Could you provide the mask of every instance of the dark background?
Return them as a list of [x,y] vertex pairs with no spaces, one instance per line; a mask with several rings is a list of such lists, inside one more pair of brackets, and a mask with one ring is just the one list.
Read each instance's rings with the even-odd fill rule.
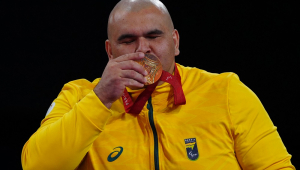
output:
[[[72,2],[50,1],[36,2],[20,1],[0,2],[1,31],[0,35],[1,43],[0,51],[1,91],[1,166],[7,169],[21,169],[21,151],[24,144],[38,128],[49,106],[56,97],[65,83],[75,79],[85,78],[91,81],[100,76],[108,60],[103,43],[107,38],[106,33],[107,19],[110,12],[118,0],[99,1]],[[218,73],[225,72],[234,72],[238,74],[241,80],[256,93],[261,100],[278,130],[289,153],[293,155],[292,162],[298,168],[300,158],[299,145],[296,137],[300,135],[298,115],[299,115],[299,84],[297,80],[299,71],[299,17],[297,17],[299,9],[295,3],[283,1],[266,0],[262,2],[244,1],[235,2],[230,0],[202,1],[188,0],[182,1],[162,0],[169,10],[176,28],[180,34],[180,46],[181,54],[176,57],[176,62],[186,66],[191,66]]]

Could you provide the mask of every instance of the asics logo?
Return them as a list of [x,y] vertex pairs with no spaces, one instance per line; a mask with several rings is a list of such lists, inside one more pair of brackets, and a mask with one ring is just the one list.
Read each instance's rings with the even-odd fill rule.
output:
[[[114,150],[118,148],[119,148],[119,150],[114,151],[111,153],[109,155],[107,159],[109,162],[113,162],[114,161],[121,155],[123,151],[123,147],[119,146],[119,147],[114,148]],[[117,153],[116,155],[114,154]]]

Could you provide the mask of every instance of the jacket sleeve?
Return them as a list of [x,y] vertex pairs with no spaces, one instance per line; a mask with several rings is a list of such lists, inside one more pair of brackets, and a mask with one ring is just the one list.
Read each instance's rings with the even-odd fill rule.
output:
[[86,94],[83,93],[75,83],[67,83],[52,104],[53,108],[52,110],[45,118],[42,122],[40,127],[30,138],[23,147],[22,154],[22,166],[24,170],[34,170],[38,169],[47,170],[53,169],[74,170],[80,163],[90,148],[94,141],[102,131],[107,121],[112,114],[112,111],[106,108],[98,98],[92,89],[88,90],[85,90]]
[[292,156],[287,151],[277,131],[277,128],[273,124],[262,104],[255,94],[240,81],[235,74],[230,80],[228,89],[228,98],[229,112],[231,117],[233,128],[233,134],[236,156],[241,166],[245,170],[258,170],[263,169],[270,170],[285,169],[290,170],[295,169],[290,160]]

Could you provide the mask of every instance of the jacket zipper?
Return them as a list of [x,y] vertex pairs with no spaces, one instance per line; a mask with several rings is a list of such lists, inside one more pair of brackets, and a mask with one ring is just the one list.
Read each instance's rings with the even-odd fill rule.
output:
[[151,100],[151,96],[148,100],[147,108],[149,111],[149,121],[153,132],[154,140],[154,158],[155,170],[159,170],[159,165],[158,148],[158,141],[157,132],[154,124],[153,109],[152,103]]

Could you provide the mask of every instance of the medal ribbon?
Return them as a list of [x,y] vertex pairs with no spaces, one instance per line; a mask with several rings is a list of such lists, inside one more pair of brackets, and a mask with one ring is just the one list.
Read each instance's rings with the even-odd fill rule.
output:
[[[147,86],[145,90],[140,94],[134,103],[133,102],[128,92],[125,87],[124,92],[122,96],[123,102],[125,109],[126,112],[129,113],[139,114],[142,109],[156,87],[159,81],[158,81],[153,84]],[[159,80],[166,82],[167,82],[172,85],[173,89],[174,99],[174,104],[177,105],[182,105],[186,104],[186,102],[181,83],[181,78],[178,71],[176,64],[175,65],[175,71],[174,76],[168,72],[162,70],[162,74]]]

